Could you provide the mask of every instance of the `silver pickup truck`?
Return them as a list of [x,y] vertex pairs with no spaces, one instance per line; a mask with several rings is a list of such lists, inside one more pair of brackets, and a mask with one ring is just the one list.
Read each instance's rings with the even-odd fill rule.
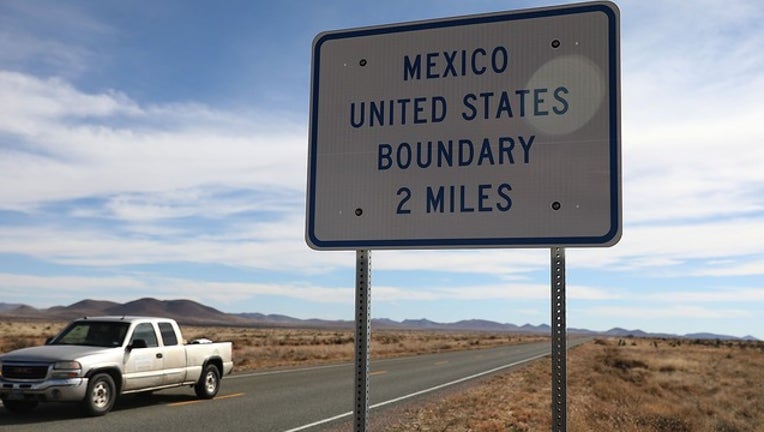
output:
[[232,372],[232,346],[230,342],[185,344],[176,321],[170,319],[141,317],[93,317],[73,321],[57,336],[51,339],[43,346],[20,349],[0,355],[0,398],[5,408],[12,412],[25,412],[35,408],[39,402],[79,402],[87,415],[95,416],[104,415],[111,410],[118,395],[158,390],[182,386],[193,386],[197,396],[201,398],[212,398],[218,393],[221,377]]

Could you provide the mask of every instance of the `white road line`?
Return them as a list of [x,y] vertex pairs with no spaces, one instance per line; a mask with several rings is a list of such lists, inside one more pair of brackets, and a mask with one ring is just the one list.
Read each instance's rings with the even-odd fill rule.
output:
[[[545,353],[523,360],[504,365],[485,371],[442,384],[390,400],[381,402],[370,406],[370,409],[374,409],[398,402],[461,383],[509,368],[530,362],[548,356],[550,353]],[[285,431],[283,432],[297,432],[347,417],[352,416],[354,412],[350,411],[342,414],[321,420],[305,425]]]
[[317,426],[347,417],[352,416],[354,412],[350,412],[344,413],[336,416],[305,425],[285,431],[286,432],[295,432],[304,430],[312,427]]

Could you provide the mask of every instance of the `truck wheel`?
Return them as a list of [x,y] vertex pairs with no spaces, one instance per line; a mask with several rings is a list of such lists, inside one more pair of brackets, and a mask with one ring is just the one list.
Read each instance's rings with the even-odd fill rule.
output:
[[9,400],[3,399],[2,401],[5,409],[13,413],[18,414],[27,413],[31,411],[38,406],[38,401],[18,400]]
[[109,374],[101,373],[93,376],[89,381],[86,396],[82,403],[82,406],[86,414],[92,416],[101,416],[107,414],[113,407],[116,397],[116,387],[112,378]]
[[195,386],[196,395],[200,398],[205,399],[210,399],[215,397],[219,390],[220,384],[220,373],[218,369],[215,365],[209,364],[204,368],[203,372]]

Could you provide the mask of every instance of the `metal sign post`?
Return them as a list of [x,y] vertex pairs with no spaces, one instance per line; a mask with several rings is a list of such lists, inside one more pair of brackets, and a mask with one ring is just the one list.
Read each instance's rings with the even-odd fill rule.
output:
[[366,432],[368,425],[369,354],[370,332],[370,308],[371,300],[370,296],[371,280],[371,250],[356,250],[356,306],[355,349],[355,385],[354,432]]
[[565,270],[565,249],[561,247],[551,248],[551,319],[552,383],[552,432],[565,432],[567,423],[566,384],[566,352],[567,348],[566,333]]

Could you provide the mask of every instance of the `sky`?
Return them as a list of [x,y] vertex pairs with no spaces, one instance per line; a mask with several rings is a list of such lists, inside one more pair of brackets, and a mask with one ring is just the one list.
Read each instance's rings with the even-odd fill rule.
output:
[[[311,318],[354,319],[355,255],[354,251],[315,251],[305,243],[305,209],[312,41],[322,31],[560,4],[544,1],[224,1],[5,1],[0,2],[0,302],[26,304],[40,308],[70,304],[86,298],[124,302],[144,297],[194,300],[230,313],[255,312]],[[758,1],[620,1],[621,35],[623,237],[610,248],[567,248],[567,320],[570,327],[606,330],[615,327],[681,334],[704,332],[764,338],[764,98],[764,4]],[[519,324],[550,323],[550,260],[548,248],[522,249],[377,250],[372,252],[371,316],[398,320],[425,318],[442,323],[475,318]]]

